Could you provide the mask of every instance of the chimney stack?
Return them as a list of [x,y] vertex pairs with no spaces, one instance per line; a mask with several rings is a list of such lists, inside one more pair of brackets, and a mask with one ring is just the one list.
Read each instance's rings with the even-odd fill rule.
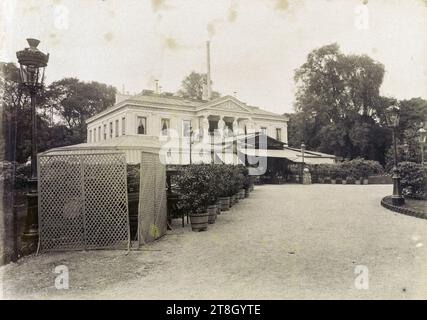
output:
[[155,94],[160,94],[159,85],[159,80],[157,79],[155,79]]
[[207,83],[207,100],[211,100],[211,96],[212,92],[211,87],[211,79],[210,62],[210,41],[207,41],[206,45],[207,45]]

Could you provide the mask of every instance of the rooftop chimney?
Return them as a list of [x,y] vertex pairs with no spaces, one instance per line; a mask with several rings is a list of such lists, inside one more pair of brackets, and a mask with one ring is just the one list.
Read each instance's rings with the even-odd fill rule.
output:
[[160,94],[159,81],[158,79],[155,79],[155,94]]
[[212,91],[211,86],[211,81],[210,64],[210,43],[208,40],[206,44],[207,46],[207,84],[207,100],[211,100]]

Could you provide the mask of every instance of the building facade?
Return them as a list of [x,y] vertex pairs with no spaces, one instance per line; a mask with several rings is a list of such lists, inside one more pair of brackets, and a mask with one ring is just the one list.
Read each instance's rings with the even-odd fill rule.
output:
[[115,105],[86,120],[87,128],[87,143],[94,143],[112,139],[123,136],[158,137],[172,135],[179,138],[189,137],[191,131],[198,132],[200,136],[207,136],[215,132],[219,132],[225,136],[260,132],[287,144],[287,127],[288,117],[270,112],[247,104],[231,96],[226,96],[212,100],[194,100],[182,98],[167,94],[146,93],[132,96],[117,94]]

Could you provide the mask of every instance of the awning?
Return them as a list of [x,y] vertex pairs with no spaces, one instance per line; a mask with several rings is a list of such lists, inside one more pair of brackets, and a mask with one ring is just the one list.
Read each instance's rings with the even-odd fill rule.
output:
[[216,156],[222,163],[227,164],[235,164],[233,165],[244,164],[245,162],[243,157],[243,159],[239,158],[236,154],[228,152],[223,153],[219,152],[220,153],[215,153]]
[[[280,158],[284,158],[297,163],[302,163],[302,152],[294,150],[289,148],[285,148],[282,150],[255,149],[244,149],[239,149],[239,153],[240,152],[248,156],[259,157]],[[334,163],[334,158],[330,156],[317,155],[316,153],[308,151],[310,152],[304,153],[304,163],[311,164]]]

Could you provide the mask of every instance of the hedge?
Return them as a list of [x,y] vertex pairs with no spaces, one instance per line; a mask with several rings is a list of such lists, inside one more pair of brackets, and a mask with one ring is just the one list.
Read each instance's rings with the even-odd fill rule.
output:
[[383,167],[377,161],[358,159],[353,159],[355,160],[346,161],[334,164],[329,164],[309,165],[309,168],[312,173],[316,174],[318,178],[345,179],[347,178],[352,179],[357,179],[366,178],[371,175],[378,175],[384,173]]

